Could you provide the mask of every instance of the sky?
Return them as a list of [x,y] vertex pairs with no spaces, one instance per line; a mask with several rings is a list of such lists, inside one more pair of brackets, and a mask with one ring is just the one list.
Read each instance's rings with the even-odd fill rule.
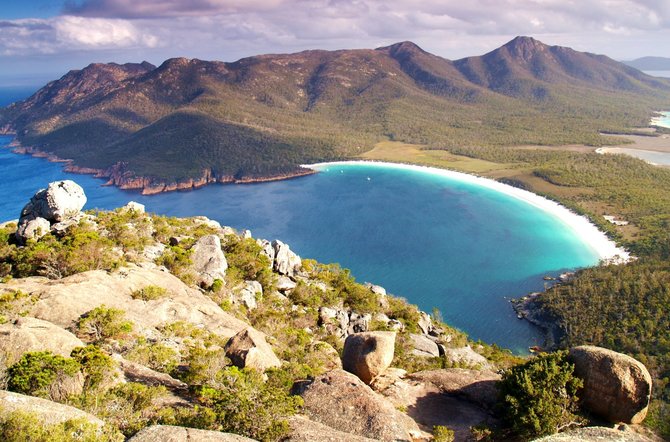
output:
[[670,0],[0,0],[0,86],[39,85],[94,62],[149,62],[159,64],[166,59],[179,56],[209,60],[233,61],[246,56],[268,53],[284,53],[310,49],[373,48],[407,40],[413,41],[429,52],[451,59],[483,54],[500,46],[518,35],[531,36],[547,44],[568,46],[578,50],[604,54],[618,60],[628,60],[644,56],[670,56]]

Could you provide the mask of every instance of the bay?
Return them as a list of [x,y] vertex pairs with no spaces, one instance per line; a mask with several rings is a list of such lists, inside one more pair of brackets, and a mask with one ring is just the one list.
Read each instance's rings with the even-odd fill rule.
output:
[[[542,344],[542,333],[529,323],[517,319],[508,300],[544,288],[543,276],[596,264],[599,256],[559,219],[527,203],[489,188],[416,170],[388,168],[373,164],[326,167],[319,174],[285,181],[240,185],[213,185],[194,191],[144,196],[137,192],[104,186],[104,180],[64,172],[61,164],[13,153],[7,147],[12,138],[0,135],[0,221],[18,218],[21,208],[37,190],[56,180],[72,179],[84,188],[88,198],[87,208],[113,209],[133,200],[146,205],[148,211],[178,217],[203,215],[238,229],[251,229],[255,237],[281,239],[302,256],[327,263],[336,262],[349,269],[359,281],[368,281],[384,286],[390,293],[405,297],[428,312],[437,307],[446,322],[465,331],[473,338],[525,353],[529,346]],[[0,88],[0,106],[27,97],[35,88]]]
[[[14,153],[4,147],[0,152],[0,171],[3,177],[0,187],[0,219],[17,218],[22,207],[36,190],[57,179],[73,179],[85,188],[88,199],[87,208],[113,209],[133,200],[146,205],[148,211],[174,216],[204,215],[238,229],[251,229],[254,236],[287,242],[299,255],[327,263],[336,262],[350,269],[357,280],[374,282],[428,311],[438,307],[446,322],[465,331],[472,337],[523,353],[529,346],[542,344],[541,332],[533,326],[517,319],[507,299],[544,288],[543,276],[597,263],[597,254],[577,238],[574,233],[555,217],[524,202],[487,188],[418,171],[384,168],[377,165],[342,165],[326,169],[316,175],[286,181],[241,185],[213,185],[194,191],[169,193],[150,196],[103,186],[103,180],[63,172],[61,164]],[[9,144],[10,137],[0,137],[0,144]]]

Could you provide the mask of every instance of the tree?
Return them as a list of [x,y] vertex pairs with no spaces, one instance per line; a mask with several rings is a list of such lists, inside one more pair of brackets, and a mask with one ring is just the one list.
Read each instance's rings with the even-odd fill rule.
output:
[[539,356],[521,365],[513,367],[505,372],[501,381],[498,385],[503,416],[513,431],[524,437],[533,437],[556,433],[581,421],[574,413],[578,408],[577,392],[583,385],[583,381],[574,375],[574,366],[567,361],[567,352],[563,351]]

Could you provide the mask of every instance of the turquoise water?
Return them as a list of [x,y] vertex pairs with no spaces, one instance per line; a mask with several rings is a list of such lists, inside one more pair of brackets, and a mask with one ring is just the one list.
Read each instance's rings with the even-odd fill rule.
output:
[[659,126],[667,128],[670,128],[670,112],[660,112],[661,115],[659,116],[654,117],[653,122],[653,124]]
[[[437,306],[447,322],[467,332],[473,337],[522,352],[530,346],[542,343],[539,331],[528,323],[517,319],[506,297],[516,297],[544,287],[542,276],[597,263],[597,257],[587,248],[557,219],[523,202],[487,188],[417,171],[392,169],[371,165],[351,165],[332,167],[316,175],[285,181],[245,185],[213,185],[196,191],[168,193],[152,196],[102,186],[103,181],[87,175],[76,175],[63,172],[60,164],[13,153],[4,147],[0,152],[0,172],[4,178],[0,184],[0,219],[17,218],[23,205],[37,189],[56,179],[73,179],[84,187],[89,200],[87,208],[115,208],[133,200],[146,204],[148,211],[177,216],[204,215],[236,228],[249,228],[256,237],[283,239],[300,255],[324,262],[337,262],[350,269],[359,281],[370,281],[383,286],[390,292],[404,297],[428,311]],[[0,144],[8,144],[10,137],[0,137]]]

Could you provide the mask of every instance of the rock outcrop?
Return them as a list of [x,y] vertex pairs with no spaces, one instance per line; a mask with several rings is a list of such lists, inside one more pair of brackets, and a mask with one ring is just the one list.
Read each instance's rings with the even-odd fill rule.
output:
[[[223,311],[215,302],[197,290],[189,287],[172,274],[152,268],[143,268],[133,265],[129,266],[113,273],[98,270],[81,273],[57,280],[51,280],[41,277],[34,277],[10,280],[4,285],[8,289],[30,293],[40,299],[28,309],[30,316],[50,322],[64,328],[70,328],[82,315],[103,304],[107,307],[125,311],[125,318],[134,324],[134,331],[148,337],[154,336],[157,327],[178,321],[184,321],[204,328],[227,339],[250,325]],[[132,298],[131,293],[150,285],[164,287],[169,295],[152,301],[145,301]]]
[[221,239],[216,235],[207,235],[199,239],[191,248],[192,253],[191,258],[193,268],[198,277],[198,285],[205,287],[210,287],[216,279],[224,280],[226,271],[228,267],[227,261],[221,247]]
[[303,416],[296,415],[289,418],[290,434],[282,441],[287,442],[374,442],[377,440],[340,431],[309,419]]
[[83,190],[78,184],[69,180],[51,182],[46,189],[39,190],[23,208],[20,217],[16,234],[17,240],[22,243],[29,239],[37,239],[50,232],[51,224],[62,223],[69,218],[77,217],[87,200]]
[[15,361],[27,352],[40,351],[50,351],[65,357],[69,357],[72,349],[85,346],[83,342],[73,334],[66,330],[47,321],[29,317],[21,317],[12,322],[0,325],[0,354],[3,354],[8,361]]
[[333,370],[311,380],[298,383],[294,386],[294,393],[299,394],[304,399],[304,411],[310,419],[340,431],[364,437],[385,441],[410,441],[421,432],[418,427],[411,418],[395,409],[394,406],[355,376],[342,370]]
[[288,245],[278,240],[272,241],[272,247],[274,251],[274,263],[273,267],[275,271],[282,275],[292,277],[302,268],[302,262],[300,257],[292,251]]
[[257,296],[262,297],[263,293],[263,289],[261,284],[257,281],[245,281],[239,290],[238,295],[238,299],[247,309],[252,310],[257,307]]
[[592,346],[581,346],[570,349],[569,354],[569,359],[575,366],[575,374],[584,380],[584,386],[580,393],[583,406],[591,411],[612,422],[620,422],[637,424],[643,421],[646,416],[651,395],[652,380],[648,371],[644,365],[632,357],[603,348]]
[[343,369],[356,375],[364,382],[368,384],[377,376],[382,373],[390,366],[394,356],[396,332],[389,332],[376,331],[374,332],[366,332],[349,335],[345,341],[342,357]]
[[281,366],[281,362],[277,357],[274,352],[261,333],[251,328],[248,328],[239,332],[228,341],[225,347],[226,354],[231,360],[234,365],[241,368],[250,367],[262,372],[269,368]]
[[652,442],[652,440],[642,435],[629,431],[624,431],[603,427],[584,427],[548,436],[536,440],[533,442]]
[[65,405],[48,400],[7,391],[0,390],[0,415],[2,415],[16,411],[33,413],[37,414],[41,422],[48,425],[55,424],[74,419],[83,419],[95,425],[102,427],[104,422],[91,414],[70,406]]
[[186,441],[191,442],[254,442],[254,440],[246,437],[235,434],[189,428],[176,426],[162,425],[153,425],[143,429],[127,441],[130,442],[182,442]]

